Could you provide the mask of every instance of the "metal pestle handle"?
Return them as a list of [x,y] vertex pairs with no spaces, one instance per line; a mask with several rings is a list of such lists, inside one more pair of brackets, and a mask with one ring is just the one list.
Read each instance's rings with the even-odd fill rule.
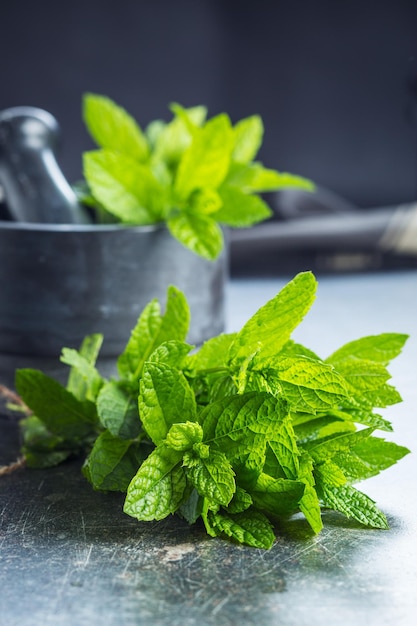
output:
[[11,220],[22,222],[58,223],[65,224],[87,223],[91,221],[86,211],[80,206],[74,193],[57,164],[54,153],[59,132],[58,124],[54,117],[46,111],[32,107],[14,107],[0,112],[0,184]]

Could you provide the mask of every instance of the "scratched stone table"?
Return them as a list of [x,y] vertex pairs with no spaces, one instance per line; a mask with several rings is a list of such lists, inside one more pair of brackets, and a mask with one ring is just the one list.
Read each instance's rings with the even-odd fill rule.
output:
[[[386,513],[391,527],[389,531],[367,530],[335,513],[324,513],[324,532],[314,537],[303,519],[297,517],[278,526],[276,543],[270,551],[257,550],[206,537],[201,526],[190,527],[175,517],[159,523],[138,523],[121,512],[122,496],[93,492],[80,473],[80,463],[75,460],[52,470],[21,470],[0,479],[0,626],[80,626],[96,624],[107,626],[165,625],[169,626],[243,624],[297,626],[333,623],[345,625],[414,625],[417,612],[417,451],[384,473],[361,485]],[[320,278],[317,301],[295,336],[324,357],[345,342],[364,335],[390,331],[411,333],[412,337],[399,358],[390,366],[394,381],[405,401],[383,413],[394,424],[394,441],[417,450],[417,271],[410,271]],[[235,280],[228,286],[227,305],[229,330],[237,330],[256,309],[279,290],[286,280]],[[0,465],[16,459],[19,442],[14,418],[5,412],[0,418]]]

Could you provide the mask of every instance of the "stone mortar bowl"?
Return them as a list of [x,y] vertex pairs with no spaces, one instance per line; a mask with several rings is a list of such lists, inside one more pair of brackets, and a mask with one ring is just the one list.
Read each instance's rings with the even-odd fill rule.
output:
[[0,383],[13,388],[15,369],[35,366],[64,383],[69,369],[58,361],[63,346],[78,348],[86,334],[103,333],[104,340],[98,363],[99,370],[106,376],[116,374],[116,358],[123,349],[142,310],[151,299],[158,298],[164,311],[167,287],[172,284],[184,291],[191,309],[191,325],[188,342],[198,345],[224,329],[224,289],[227,272],[227,251],[215,263],[202,259],[179,244],[164,226],[128,227],[117,225],[65,225],[22,223],[3,221],[0,225]]

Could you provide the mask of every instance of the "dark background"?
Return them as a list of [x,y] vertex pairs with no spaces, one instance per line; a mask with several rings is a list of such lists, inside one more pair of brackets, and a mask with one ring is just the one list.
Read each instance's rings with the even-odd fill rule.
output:
[[265,165],[307,176],[365,208],[413,200],[417,192],[417,0],[342,2],[322,0],[299,1],[176,0],[129,1],[123,0],[73,0],[69,2],[22,2],[9,0],[0,10],[0,109],[21,105],[31,105],[47,109],[58,119],[62,130],[62,144],[58,159],[71,183],[81,176],[81,152],[92,147],[81,120],[81,96],[86,90],[106,94],[128,109],[144,127],[152,118],[169,118],[167,104],[175,100],[186,106],[207,104],[210,116],[226,110],[234,121],[256,112],[263,117],[266,133],[260,156]]

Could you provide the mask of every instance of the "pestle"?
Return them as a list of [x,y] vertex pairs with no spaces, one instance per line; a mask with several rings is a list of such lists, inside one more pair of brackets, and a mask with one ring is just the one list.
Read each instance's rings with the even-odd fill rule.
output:
[[87,223],[91,221],[85,209],[79,205],[75,194],[62,173],[55,159],[54,153],[60,128],[54,117],[46,111],[32,107],[15,107],[0,111],[0,187],[10,219],[21,222],[42,223],[79,224]]

